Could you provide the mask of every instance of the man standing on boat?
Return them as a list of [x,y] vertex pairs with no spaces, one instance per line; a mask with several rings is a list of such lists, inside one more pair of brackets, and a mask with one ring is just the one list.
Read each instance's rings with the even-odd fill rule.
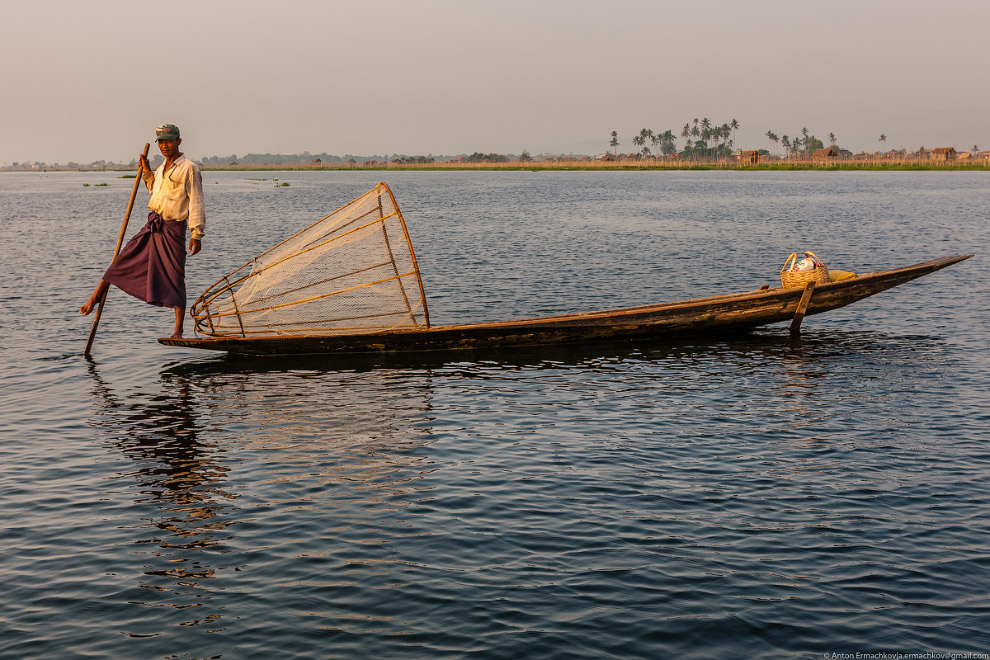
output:
[[175,310],[175,325],[171,338],[181,338],[186,304],[185,273],[185,234],[187,224],[192,234],[188,244],[190,256],[200,252],[205,225],[205,214],[201,173],[198,165],[185,157],[179,150],[182,140],[177,126],[165,123],[156,129],[156,141],[165,160],[153,173],[145,156],[140,156],[140,173],[150,193],[148,222],[127,244],[104,274],[96,290],[79,311],[85,315],[91,313],[111,283],[127,293],[153,305],[171,307]]

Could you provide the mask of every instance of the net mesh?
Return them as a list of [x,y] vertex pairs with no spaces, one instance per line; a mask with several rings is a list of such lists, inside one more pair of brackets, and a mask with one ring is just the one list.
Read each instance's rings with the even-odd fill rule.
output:
[[258,337],[303,334],[324,334],[429,327],[428,313],[418,268],[403,219],[390,189],[383,183],[245,264],[209,288],[190,308],[197,332],[210,336]]

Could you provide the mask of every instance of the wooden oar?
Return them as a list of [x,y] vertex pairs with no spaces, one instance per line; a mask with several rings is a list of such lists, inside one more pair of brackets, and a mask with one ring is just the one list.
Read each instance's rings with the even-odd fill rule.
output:
[[[136,196],[139,185],[142,179],[140,168],[138,173],[135,177],[135,181],[125,215],[111,262],[116,258],[120,251]],[[109,289],[108,287],[100,298],[98,306],[84,352],[84,356],[89,357]],[[150,148],[150,143],[146,143],[142,156],[146,159]]]

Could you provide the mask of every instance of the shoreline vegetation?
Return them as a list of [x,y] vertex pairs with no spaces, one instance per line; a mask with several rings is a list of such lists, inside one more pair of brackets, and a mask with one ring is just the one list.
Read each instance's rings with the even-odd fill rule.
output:
[[[706,118],[688,120],[678,134],[684,145],[679,151],[674,130],[656,131],[644,127],[631,140],[637,152],[619,153],[619,132],[611,131],[607,151],[597,156],[544,153],[534,156],[524,149],[520,155],[476,152],[457,156],[405,155],[398,154],[374,156],[311,154],[307,151],[297,154],[250,153],[239,158],[236,154],[193,158],[204,171],[396,170],[459,171],[465,170],[522,171],[560,170],[711,170],[715,169],[770,170],[990,170],[990,151],[981,151],[975,143],[970,151],[958,151],[953,147],[881,150],[855,153],[840,146],[834,133],[828,133],[829,146],[805,127],[796,132],[793,138],[767,130],[768,148],[736,149],[736,132],[742,125],[735,119],[720,125]],[[136,169],[137,159],[126,164],[101,160],[86,165],[77,163],[16,162],[0,167],[0,171],[123,171]],[[877,140],[882,147],[888,140],[882,132]],[[157,156],[151,162],[153,169],[163,161]]]
[[460,163],[345,165],[338,164],[314,165],[299,165],[277,164],[261,166],[246,166],[228,167],[204,166],[202,171],[297,171],[318,170],[341,171],[572,171],[646,171],[669,170],[735,170],[758,171],[817,170],[895,170],[906,171],[929,170],[990,170],[990,161],[958,162],[939,163],[935,162],[910,161],[844,162],[820,163],[807,160],[803,161],[745,164],[721,161],[652,161],[648,159],[640,161],[613,161],[609,162],[574,160],[535,161],[524,163],[513,161],[501,163]]
[[[747,163],[734,159],[688,159],[618,158],[611,160],[582,158],[469,163],[453,161],[422,163],[405,162],[397,163],[312,163],[306,164],[277,162],[260,164],[201,165],[202,171],[496,171],[629,171],[696,170],[783,171],[815,170],[834,171],[917,171],[921,170],[968,171],[990,171],[990,158],[984,157],[962,160],[935,161],[916,158],[821,159],[793,158]],[[3,172],[131,172],[137,165],[108,163],[103,165],[46,166],[42,167],[0,167]]]

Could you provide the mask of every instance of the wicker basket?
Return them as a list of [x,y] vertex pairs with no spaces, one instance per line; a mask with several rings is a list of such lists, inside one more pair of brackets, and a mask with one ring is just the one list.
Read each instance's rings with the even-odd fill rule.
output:
[[792,253],[785,263],[780,273],[782,288],[803,288],[807,283],[812,281],[817,284],[824,284],[830,282],[828,268],[818,258],[812,251],[805,251],[805,256],[813,259],[819,266],[810,270],[797,271],[789,270],[792,264],[796,259],[798,253]]

